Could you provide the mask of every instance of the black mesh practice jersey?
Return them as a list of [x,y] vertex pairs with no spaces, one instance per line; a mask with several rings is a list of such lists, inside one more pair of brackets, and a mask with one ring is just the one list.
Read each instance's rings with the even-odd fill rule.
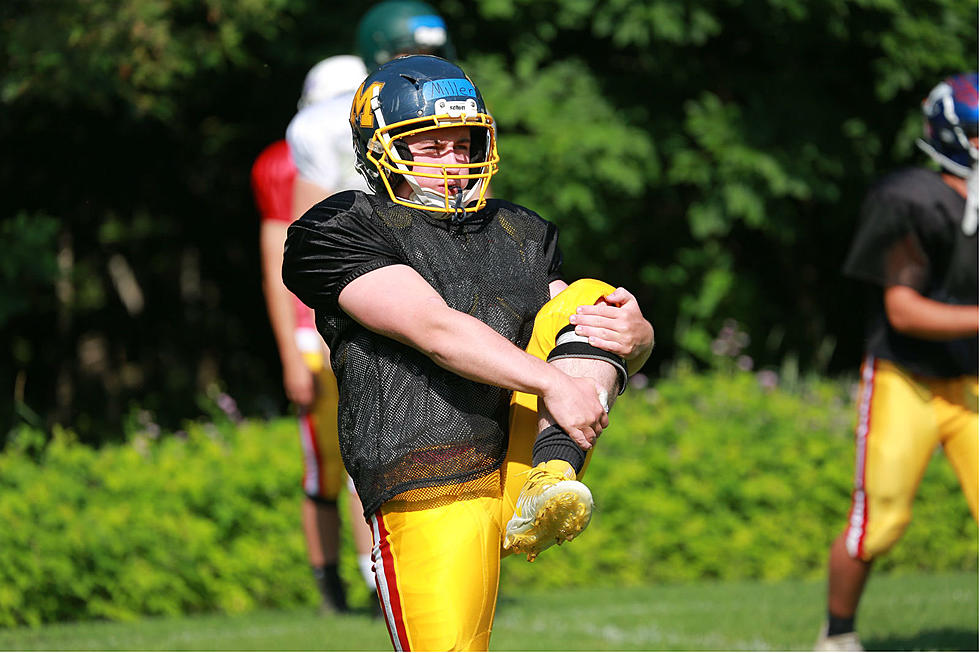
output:
[[359,276],[388,265],[405,264],[417,271],[452,308],[478,318],[522,349],[528,345],[537,311],[550,299],[549,283],[560,278],[561,255],[557,243],[557,228],[528,209],[498,200],[489,200],[486,207],[457,224],[447,216],[398,205],[387,198],[346,190],[319,203],[288,228],[282,276],[287,287],[316,311],[317,328],[331,349],[331,364],[337,377],[340,395],[338,421],[342,456],[364,506],[365,515],[370,515],[384,502],[407,490],[461,483],[486,476],[498,468],[506,455],[510,391],[471,381],[442,368],[418,350],[364,328],[338,307],[338,296],[344,287]]
[[[978,243],[975,229],[964,229],[965,199],[947,184],[937,172],[910,167],[888,175],[872,187],[863,205],[860,225],[844,266],[846,275],[883,287],[898,285],[910,286],[925,297],[948,304],[976,305],[978,300]],[[977,337],[948,341],[927,341],[903,335],[893,329],[886,317],[883,293],[877,290],[868,328],[868,353],[897,363],[918,374],[949,378],[969,374],[977,375],[978,366]]]

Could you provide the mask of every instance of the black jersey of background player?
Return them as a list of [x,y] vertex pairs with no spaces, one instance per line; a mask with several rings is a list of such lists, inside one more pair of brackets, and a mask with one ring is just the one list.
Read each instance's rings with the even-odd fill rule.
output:
[[406,207],[375,195],[350,190],[333,196],[315,206],[289,228],[282,275],[288,288],[316,311],[317,328],[329,346],[340,393],[338,420],[342,455],[368,516],[387,500],[406,490],[459,483],[488,475],[499,467],[506,453],[510,391],[470,381],[440,367],[418,350],[367,330],[341,310],[336,301],[341,290],[358,276],[391,264],[405,264],[415,269],[454,309],[475,316],[522,349],[529,343],[535,314],[550,299],[549,282],[560,278],[561,255],[557,245],[557,228],[525,208],[495,199],[457,225],[446,215]]
[[[870,190],[862,208],[861,222],[844,267],[846,275],[882,286],[907,285],[928,298],[948,304],[975,305],[978,300],[978,243],[975,229],[964,230],[965,199],[947,184],[938,173],[923,169],[913,168],[899,171],[885,177]],[[878,290],[869,324],[867,352],[873,355],[893,361],[916,373],[945,378],[978,373],[978,340],[974,337],[950,341],[927,341],[902,335],[894,330],[886,318],[882,291]]]

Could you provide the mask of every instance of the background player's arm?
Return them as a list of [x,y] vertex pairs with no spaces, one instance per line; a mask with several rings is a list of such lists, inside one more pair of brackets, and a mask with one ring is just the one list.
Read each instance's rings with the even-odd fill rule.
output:
[[471,380],[540,396],[557,422],[571,434],[577,433],[590,438],[608,425],[606,414],[597,397],[593,381],[570,377],[551,365],[525,352],[478,319],[450,308],[439,294],[413,269],[404,265],[392,265],[364,274],[348,284],[341,292],[338,299],[341,308],[368,329],[418,349],[442,367]]
[[978,306],[948,304],[929,299],[910,287],[902,285],[893,285],[885,288],[884,293],[885,311],[890,324],[896,331],[905,335],[925,340],[943,341],[975,336],[978,332]]
[[284,286],[281,275],[283,251],[288,225],[284,221],[263,220],[260,229],[260,249],[262,264],[262,284],[268,312],[283,368],[283,383],[288,398],[303,408],[308,407],[314,401],[314,383],[313,376],[305,362],[295,340],[295,315],[292,295]]
[[314,205],[327,197],[331,194],[328,190],[313,182],[308,180],[297,174],[293,186],[292,217],[294,221],[300,217]]
[[[324,105],[315,105],[300,110],[289,123],[286,132],[286,137],[297,172],[293,184],[291,217],[294,222],[316,204],[338,190],[339,175],[338,170],[344,167],[331,137],[336,127],[332,122],[330,112]],[[341,127],[346,137],[346,156],[350,156],[349,128],[344,118]]]

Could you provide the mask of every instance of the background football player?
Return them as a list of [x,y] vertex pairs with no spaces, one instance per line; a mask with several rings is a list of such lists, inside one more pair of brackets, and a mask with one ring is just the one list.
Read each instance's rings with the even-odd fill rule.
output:
[[856,434],[856,473],[850,513],[845,531],[831,545],[829,566],[828,621],[817,643],[817,650],[862,650],[855,629],[855,615],[873,559],[887,551],[900,537],[911,520],[912,501],[935,447],[942,446],[958,477],[973,517],[977,519],[978,465],[977,373],[978,369],[977,148],[978,106],[977,74],[958,74],[941,81],[924,100],[925,136],[918,146],[940,165],[941,172],[918,168],[903,169],[885,177],[870,190],[862,209],[862,218],[843,271],[849,276],[870,283],[873,289],[866,355],[862,366]]
[[[338,569],[340,543],[337,499],[345,476],[336,440],[336,383],[325,364],[326,358],[322,341],[313,324],[313,312],[284,288],[281,279],[282,249],[287,228],[293,217],[293,197],[296,169],[286,140],[280,140],[267,147],[256,160],[252,169],[252,188],[261,217],[260,244],[264,295],[283,370],[283,383],[288,398],[299,409],[299,427],[304,466],[302,483],[305,496],[301,509],[303,530],[312,571],[326,612],[343,612],[348,609],[345,590]],[[299,107],[309,106],[338,97],[347,101],[366,71],[360,57],[338,56],[320,61],[306,76]],[[370,557],[370,532],[357,517],[352,525],[358,557]],[[355,493],[351,493],[351,513],[358,516],[362,509]],[[364,577],[373,591],[373,573]]]
[[[253,187],[262,217],[260,236],[264,294],[283,369],[283,382],[287,397],[300,409],[300,432],[304,463],[302,521],[312,570],[327,610],[346,610],[346,599],[337,564],[340,546],[339,519],[336,502],[344,474],[337,442],[336,425],[337,383],[328,365],[329,353],[313,324],[313,312],[287,291],[281,280],[282,253],[288,224],[331,193],[346,189],[368,189],[354,167],[348,118],[352,93],[367,74],[366,64],[372,68],[395,55],[428,52],[452,57],[454,53],[443,19],[428,5],[414,0],[388,0],[372,7],[360,21],[355,38],[361,58],[349,55],[333,56],[318,63],[307,75],[296,115],[287,128],[286,138],[266,148],[253,165]],[[371,533],[363,520],[361,504],[351,484],[351,525],[360,572],[373,593],[376,586],[371,559]]]

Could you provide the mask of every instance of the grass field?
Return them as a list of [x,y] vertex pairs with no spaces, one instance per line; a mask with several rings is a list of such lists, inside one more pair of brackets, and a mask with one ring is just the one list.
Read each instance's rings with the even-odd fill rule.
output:
[[[806,650],[811,648],[823,617],[824,582],[693,584],[661,587],[585,589],[519,594],[507,587],[500,600],[491,646],[496,651],[524,650]],[[0,630],[1,650],[391,650],[384,624],[365,615],[321,617],[308,609],[280,612],[267,611],[243,615],[148,619],[132,623],[83,623]],[[978,574],[872,576],[859,619],[864,645],[870,650],[978,650]]]

